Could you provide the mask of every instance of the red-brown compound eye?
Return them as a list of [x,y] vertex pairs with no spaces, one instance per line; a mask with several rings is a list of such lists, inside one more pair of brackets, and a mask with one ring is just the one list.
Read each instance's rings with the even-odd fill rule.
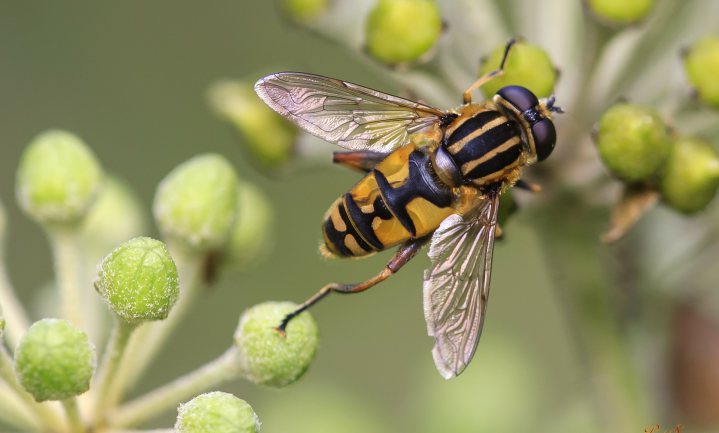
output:
[[555,146],[556,140],[556,131],[552,121],[552,120],[545,118],[534,124],[531,128],[534,139],[538,161],[542,161],[548,157],[552,152]]

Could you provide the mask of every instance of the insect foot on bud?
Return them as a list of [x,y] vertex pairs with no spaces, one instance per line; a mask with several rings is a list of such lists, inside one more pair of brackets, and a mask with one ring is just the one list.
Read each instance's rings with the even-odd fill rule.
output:
[[125,322],[135,324],[146,321],[161,320],[167,317],[179,294],[179,284],[176,266],[164,244],[160,241],[145,237],[138,237],[124,243],[105,257],[99,267],[95,287],[113,311]]
[[196,397],[186,403],[180,405],[178,409],[178,415],[174,430],[180,433],[258,433],[260,429],[260,421],[251,406],[243,400],[238,398],[231,394],[223,392],[210,392]]
[[43,319],[33,324],[17,346],[15,353],[15,370],[19,382],[37,401],[58,400],[65,400],[83,393],[89,389],[90,381],[96,367],[96,355],[94,346],[90,343],[86,334],[67,321],[60,319]]
[[366,48],[370,55],[382,62],[389,64],[394,64],[417,61],[424,55],[437,43],[442,31],[442,18],[438,5],[432,0],[379,0],[369,14],[365,25]]
[[716,108],[719,108],[719,82],[717,78],[719,75],[719,37],[707,37],[694,43],[687,51],[684,60],[684,68],[691,84],[695,89],[702,101]]
[[604,163],[611,173],[623,180],[630,183],[642,182],[647,181],[654,177],[670,153],[672,145],[672,139],[667,128],[662,120],[655,111],[641,106],[624,103],[619,103],[609,108],[602,116],[598,123],[596,141],[599,153]]
[[660,176],[660,187],[663,199],[669,206],[683,213],[693,213],[703,210],[709,204],[716,194],[719,183],[719,155],[709,143],[699,138],[691,137],[683,137],[676,141]]
[[289,302],[267,302],[255,306],[242,313],[235,335],[235,344],[244,363],[243,368],[247,379],[255,383],[273,387],[283,387],[296,381],[305,373],[314,358],[319,340],[318,329],[315,321],[308,312],[304,312],[296,317],[288,324],[285,337],[274,329],[286,316],[297,308],[296,304]]
[[16,194],[20,207],[30,216],[41,224],[73,224],[83,218],[94,199],[101,184],[102,171],[99,163],[91,151],[80,138],[68,132],[55,130],[45,132],[36,137],[25,150],[22,155],[16,177]]

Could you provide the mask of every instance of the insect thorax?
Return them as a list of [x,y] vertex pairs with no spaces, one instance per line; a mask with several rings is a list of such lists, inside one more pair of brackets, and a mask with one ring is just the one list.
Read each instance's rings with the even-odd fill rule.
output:
[[[520,125],[497,109],[492,102],[482,104],[472,104],[461,107],[459,116],[447,127],[442,145],[443,149],[438,149],[435,166],[449,165],[447,159],[454,163],[462,183],[468,183],[477,186],[484,186],[501,182],[514,173],[522,166],[525,160],[523,138]],[[445,170],[445,179],[450,170]]]

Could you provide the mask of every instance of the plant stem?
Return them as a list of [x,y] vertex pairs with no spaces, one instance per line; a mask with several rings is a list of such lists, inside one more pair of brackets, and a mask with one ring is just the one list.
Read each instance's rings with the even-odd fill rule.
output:
[[145,325],[134,335],[127,349],[128,354],[121,363],[116,374],[117,379],[108,391],[107,398],[110,405],[116,405],[121,399],[125,391],[133,386],[142,375],[177,326],[185,316],[202,288],[202,261],[200,257],[183,253],[175,248],[171,248],[172,255],[175,260],[180,276],[181,291],[179,299],[173,307],[167,319],[162,321]]
[[79,327],[83,329],[83,316],[82,311],[83,299],[81,292],[84,285],[83,257],[79,232],[76,227],[48,227],[48,234],[52,248],[56,278],[60,294],[63,316]]
[[241,364],[237,350],[233,346],[219,357],[196,370],[148,393],[122,406],[109,415],[110,425],[120,427],[134,426],[157,415],[162,411],[177,405],[182,401],[208,390],[214,386],[242,375]]
[[11,283],[8,277],[4,257],[0,257],[0,305],[2,307],[6,322],[6,330],[8,341],[12,347],[15,347],[29,327],[29,320],[27,314],[22,305],[17,298]]
[[52,427],[63,424],[56,414],[48,407],[35,401],[33,397],[23,389],[17,380],[14,373],[13,362],[4,345],[0,344],[0,378],[2,378],[23,402],[33,413],[37,420],[41,422],[43,426]]
[[97,397],[93,418],[96,422],[100,420],[110,405],[108,398],[108,391],[112,385],[113,380],[116,380],[116,370],[123,356],[127,343],[132,331],[136,329],[137,325],[128,323],[116,317],[110,338],[108,341],[101,365],[98,371],[97,378],[97,384],[94,389]]
[[69,425],[71,433],[83,433],[84,429],[76,398],[72,397],[61,402],[63,407],[65,410]]
[[4,382],[0,382],[0,408],[0,420],[24,430],[38,432],[42,430],[42,426],[32,412],[28,408],[19,398],[15,391],[4,384]]

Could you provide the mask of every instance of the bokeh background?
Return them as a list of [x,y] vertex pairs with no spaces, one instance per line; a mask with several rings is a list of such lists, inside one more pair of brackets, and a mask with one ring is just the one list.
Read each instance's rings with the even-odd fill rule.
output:
[[[38,132],[60,127],[80,135],[95,152],[106,170],[126,180],[145,206],[148,222],[156,185],[173,167],[195,155],[214,151],[228,157],[242,178],[259,186],[268,196],[275,211],[275,245],[268,259],[241,274],[224,275],[198,302],[132,395],[139,395],[216,357],[229,346],[241,310],[267,300],[302,300],[329,281],[360,281],[383,267],[390,254],[381,254],[362,261],[325,261],[318,253],[321,219],[329,204],[357,180],[359,174],[321,162],[271,176],[254,166],[242,149],[242,138],[212,112],[206,97],[209,84],[226,77],[253,80],[273,71],[292,70],[320,73],[396,93],[404,92],[402,85],[358,53],[283,18],[273,1],[226,1],[196,2],[163,0],[151,2],[0,2],[0,195],[9,217],[8,268],[22,301],[29,306],[43,304],[43,288],[53,277],[49,247],[40,227],[21,213],[14,201],[14,175],[22,150]],[[307,375],[292,387],[277,391],[238,381],[221,387],[252,403],[268,432],[513,432],[534,429],[549,431],[600,431],[607,426],[625,426],[638,433],[657,422],[668,428],[686,421],[674,410],[672,380],[647,380],[670,370],[670,301],[636,307],[649,323],[632,329],[644,336],[628,347],[631,368],[596,372],[594,360],[607,357],[593,344],[583,343],[581,312],[567,308],[566,292],[557,289],[557,268],[606,277],[624,257],[635,252],[601,247],[597,238],[606,225],[611,189],[596,188],[595,206],[570,217],[577,225],[555,227],[542,201],[509,221],[506,240],[496,246],[491,301],[481,343],[467,372],[447,383],[435,371],[422,311],[421,277],[429,259],[421,255],[396,276],[364,295],[329,298],[312,311],[321,329],[321,348]],[[691,223],[661,208],[645,221],[644,235],[663,232],[667,241],[658,248],[678,243]],[[512,33],[532,36],[544,27],[550,35],[577,31],[585,22],[535,22],[529,17],[509,21]],[[583,253],[551,257],[546,251],[554,236],[573,237]],[[596,280],[597,302],[622,302],[629,293],[604,298],[623,285]],[[625,373],[630,379],[619,384],[642,382],[640,400],[651,400],[651,410],[634,409],[633,385],[617,386],[614,380]],[[171,410],[148,426],[171,426],[175,416]],[[499,8],[506,16],[523,7],[529,3],[516,1]],[[565,128],[587,127],[587,121],[573,119],[571,109]],[[652,274],[657,266],[647,255],[636,260]],[[566,207],[594,200],[578,200],[568,187]],[[564,185],[548,185],[555,198],[564,193]],[[557,92],[560,103],[582,98]],[[476,10],[482,3],[456,2]],[[574,170],[597,170],[598,162]],[[651,278],[635,287],[650,289]],[[580,145],[561,138],[559,146]],[[576,2],[554,0],[554,7]],[[460,102],[459,92],[445,99]],[[681,75],[679,66],[667,76]],[[545,173],[534,177],[558,179]],[[550,55],[562,48],[549,46]],[[616,413],[621,406],[631,415]],[[559,163],[547,170],[562,170]],[[147,235],[159,236],[154,227]]]

